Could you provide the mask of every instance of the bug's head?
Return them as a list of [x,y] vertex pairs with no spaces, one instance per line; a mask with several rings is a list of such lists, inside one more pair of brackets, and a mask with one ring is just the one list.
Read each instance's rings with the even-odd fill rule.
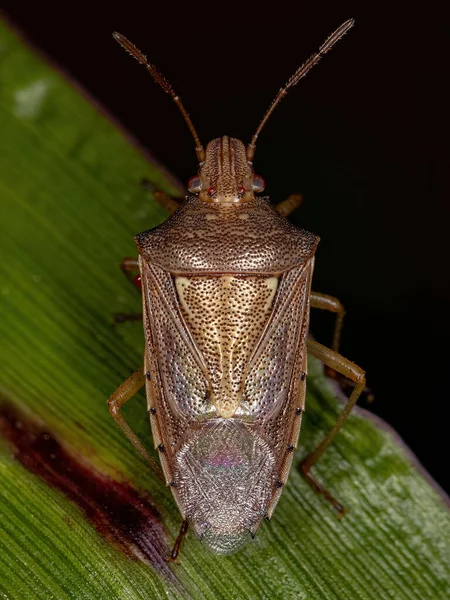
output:
[[354,20],[350,19],[339,27],[305,63],[298,68],[285,85],[279,91],[260,123],[247,148],[239,140],[225,136],[214,140],[209,143],[205,152],[192,122],[180,98],[171,85],[158,69],[153,64],[149,62],[146,56],[121,34],[114,32],[113,36],[139,63],[143,65],[165,92],[169,94],[178,107],[193,137],[199,164],[199,173],[189,181],[189,191],[200,195],[200,200],[230,203],[251,200],[254,196],[254,192],[260,192],[265,188],[264,180],[253,172],[252,163],[255,153],[257,140],[263,128],[276,107],[286,95],[289,89],[298,83],[310,70],[354,24]]
[[189,180],[188,188],[191,193],[199,194],[201,200],[209,202],[215,202],[230,203],[243,202],[253,199],[255,193],[263,192],[265,185],[263,178],[254,174],[251,162],[247,159],[245,146],[240,140],[226,136],[212,140],[207,146],[205,161],[200,164],[199,173]]

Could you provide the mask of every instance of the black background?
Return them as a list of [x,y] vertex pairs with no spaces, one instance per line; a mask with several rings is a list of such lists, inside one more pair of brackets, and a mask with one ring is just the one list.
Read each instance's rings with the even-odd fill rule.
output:
[[[421,3],[418,10],[407,4],[358,3],[354,9],[347,2],[282,4],[217,3],[184,5],[125,2],[116,9],[107,4],[61,3],[57,4],[14,2],[3,6],[13,23],[97,98],[173,172],[184,182],[196,172],[196,160],[190,136],[174,104],[110,37],[116,29],[131,39],[165,74],[182,97],[203,142],[225,134],[248,141],[277,90],[295,70],[345,20],[354,16],[357,24],[283,101],[260,136],[254,166],[267,182],[267,193],[278,202],[294,191],[304,193],[303,206],[290,217],[293,222],[320,235],[313,289],[339,297],[347,310],[341,349],[343,354],[367,370],[368,381],[377,398],[370,408],[393,425],[440,484],[450,490],[447,434],[449,309],[448,262],[449,75],[448,71],[449,19],[431,3]],[[332,321],[323,313],[313,315],[312,329],[319,341],[330,342]]]

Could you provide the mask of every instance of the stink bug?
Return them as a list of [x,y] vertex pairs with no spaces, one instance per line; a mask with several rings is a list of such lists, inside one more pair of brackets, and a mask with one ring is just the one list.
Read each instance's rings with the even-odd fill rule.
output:
[[[264,180],[253,172],[253,162],[257,137],[280,100],[354,24],[350,19],[335,31],[320,48],[293,75],[274,100],[247,147],[239,140],[225,136],[209,142],[205,151],[179,96],[158,70],[122,34],[114,33],[115,39],[144,66],[178,106],[194,138],[200,171],[189,182],[185,201],[164,224],[135,236],[140,258],[123,260],[123,271],[139,271],[143,302],[143,319],[146,343],[144,365],[123,383],[108,401],[111,414],[141,455],[170,487],[184,521],[171,556],[176,558],[182,537],[189,526],[215,554],[232,554],[241,548],[255,533],[264,518],[270,519],[286,482],[299,435],[306,390],[307,351],[353,382],[354,388],[337,422],[318,447],[303,460],[300,467],[308,482],[330,502],[341,516],[345,510],[309,472],[334,438],[364,388],[364,371],[337,353],[344,310],[338,299],[310,291],[318,236],[295,227],[285,218],[301,200],[296,195],[272,208],[268,198],[255,195],[264,190]],[[155,447],[159,450],[162,472],[120,414],[120,409],[145,384]],[[337,313],[332,350],[307,338],[310,306]]]

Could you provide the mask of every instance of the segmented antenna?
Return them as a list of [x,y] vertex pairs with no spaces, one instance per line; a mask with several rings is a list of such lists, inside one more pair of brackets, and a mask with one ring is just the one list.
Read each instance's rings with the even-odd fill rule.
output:
[[155,66],[148,61],[146,56],[133,44],[124,36],[118,32],[114,32],[113,36],[116,41],[132,56],[141,64],[145,66],[147,70],[166,93],[170,95],[178,107],[195,141],[197,156],[200,163],[204,162],[205,158],[205,152],[196,131],[188,114],[182,103],[181,98],[177,95],[169,82]]
[[288,81],[285,86],[281,88],[260,123],[247,148],[246,154],[249,161],[253,160],[256,148],[256,142],[259,135],[275,108],[286,94],[290,88],[297,84],[299,80],[305,76],[313,66],[317,64],[324,54],[326,54],[332,47],[354,24],[354,19],[350,19],[341,25],[324,43],[319,49],[317,53],[313,55],[302,65],[301,65]]

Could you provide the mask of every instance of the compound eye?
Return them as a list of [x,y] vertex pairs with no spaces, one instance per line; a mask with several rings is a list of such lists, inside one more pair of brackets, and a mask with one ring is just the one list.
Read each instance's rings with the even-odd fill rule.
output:
[[196,175],[196,176],[191,177],[188,182],[188,190],[193,193],[199,193],[202,189],[200,176]]
[[254,175],[253,179],[252,188],[254,192],[258,193],[262,192],[265,188],[266,187],[266,183],[264,179],[260,176],[258,175]]

